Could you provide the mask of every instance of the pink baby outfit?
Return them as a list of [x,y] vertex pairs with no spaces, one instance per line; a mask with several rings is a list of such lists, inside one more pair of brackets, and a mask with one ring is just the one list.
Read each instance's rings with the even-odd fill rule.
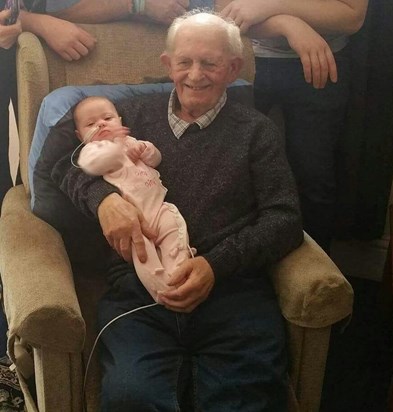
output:
[[140,210],[145,218],[158,235],[154,242],[144,237],[147,254],[147,263],[141,263],[138,258],[133,244],[133,262],[139,279],[154,299],[158,301],[156,292],[168,290],[167,282],[171,274],[181,262],[190,257],[188,233],[185,221],[175,205],[163,201],[168,190],[162,184],[159,173],[155,169],[161,161],[161,154],[151,142],[143,141],[146,146],[139,159],[134,163],[127,154],[131,147],[138,143],[136,139],[128,136],[124,138],[116,138],[112,141],[104,140],[90,142],[83,147],[78,160],[79,166],[87,173],[93,175],[102,175],[105,180],[120,189],[123,197],[129,201]]

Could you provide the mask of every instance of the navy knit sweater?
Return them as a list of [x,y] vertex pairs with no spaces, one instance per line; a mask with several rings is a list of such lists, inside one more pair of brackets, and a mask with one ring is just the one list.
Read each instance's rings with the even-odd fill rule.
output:
[[[158,168],[164,185],[168,188],[167,201],[176,204],[187,223],[191,246],[196,247],[199,255],[204,255],[217,277],[262,271],[264,267],[279,260],[301,243],[303,235],[296,189],[277,130],[269,119],[257,112],[244,106],[228,101],[211,125],[202,130],[192,127],[179,139],[174,136],[167,119],[167,108],[169,95],[159,95],[137,98],[120,103],[118,109],[124,123],[130,127],[131,133],[135,138],[151,141],[162,153],[162,161]],[[96,216],[98,205],[106,195],[117,190],[100,178],[85,175],[78,169],[70,167],[69,156],[56,163],[51,176],[62,190],[68,195],[79,210],[88,215]]]

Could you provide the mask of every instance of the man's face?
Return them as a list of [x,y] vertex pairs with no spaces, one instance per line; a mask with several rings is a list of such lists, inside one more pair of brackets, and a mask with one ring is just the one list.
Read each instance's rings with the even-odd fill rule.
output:
[[173,52],[161,56],[162,62],[169,68],[169,75],[174,82],[181,107],[175,113],[184,120],[192,122],[215,106],[229,84],[236,79],[241,67],[241,59],[233,57],[226,48],[226,36],[221,30],[210,26],[191,26],[179,28],[175,38]]

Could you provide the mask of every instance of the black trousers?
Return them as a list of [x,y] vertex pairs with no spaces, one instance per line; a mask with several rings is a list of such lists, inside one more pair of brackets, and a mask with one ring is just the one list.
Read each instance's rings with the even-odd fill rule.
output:
[[0,206],[6,193],[12,185],[8,153],[9,151],[9,106],[11,100],[16,114],[17,112],[17,96],[16,81],[15,54],[16,48],[14,45],[10,50],[0,49]]

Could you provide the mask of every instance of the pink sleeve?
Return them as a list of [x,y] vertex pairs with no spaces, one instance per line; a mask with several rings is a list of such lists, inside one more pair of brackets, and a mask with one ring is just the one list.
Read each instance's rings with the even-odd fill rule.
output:
[[158,166],[160,163],[162,158],[161,155],[160,151],[150,142],[146,141],[142,141],[146,146],[146,147],[141,156],[141,160],[147,165],[154,168]]
[[97,141],[91,142],[85,145],[80,153],[78,160],[79,165],[85,173],[92,175],[103,175],[119,169],[123,166],[125,154],[124,149],[122,145],[111,141],[104,140],[102,141]]

